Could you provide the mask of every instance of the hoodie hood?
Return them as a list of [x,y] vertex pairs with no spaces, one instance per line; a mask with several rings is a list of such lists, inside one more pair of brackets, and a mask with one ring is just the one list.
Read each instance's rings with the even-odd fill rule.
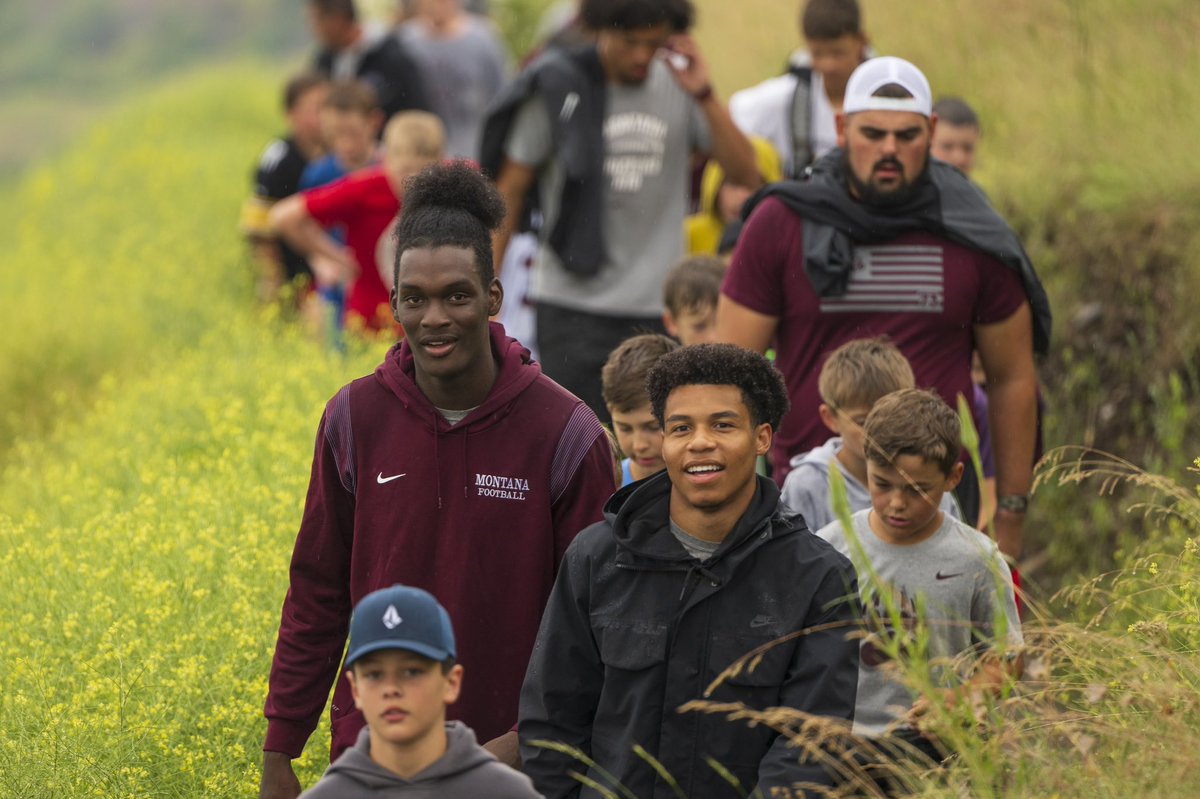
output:
[[370,733],[368,728],[363,728],[360,732],[355,746],[345,752],[326,772],[326,777],[337,775],[374,791],[388,790],[398,792],[407,789],[426,789],[432,783],[461,775],[479,767],[496,761],[494,757],[478,746],[473,732],[459,721],[446,722],[447,748],[445,754],[424,770],[407,780],[375,763],[370,756]]
[[790,462],[790,468],[794,471],[805,469],[811,469],[822,475],[828,475],[830,464],[842,447],[842,440],[840,436],[831,438],[822,445],[806,452],[793,457]]
[[[666,470],[658,474],[620,489],[607,502],[604,509],[605,518],[613,530],[618,549],[618,561],[633,558],[646,558],[668,564],[691,565],[694,561],[668,532],[663,534],[669,523],[669,505],[672,484]],[[779,488],[769,479],[756,474],[756,491],[746,511],[706,565],[714,564],[752,538],[752,534],[779,510]]]
[[520,342],[506,335],[501,324],[491,322],[489,328],[492,354],[498,365],[496,379],[485,400],[458,424],[450,426],[415,383],[415,366],[410,344],[406,339],[393,346],[375,372],[375,378],[400,400],[408,410],[414,413],[432,430],[439,434],[459,434],[476,432],[487,428],[504,418],[510,409],[513,400],[534,382],[541,375],[541,367],[533,360],[529,351]]

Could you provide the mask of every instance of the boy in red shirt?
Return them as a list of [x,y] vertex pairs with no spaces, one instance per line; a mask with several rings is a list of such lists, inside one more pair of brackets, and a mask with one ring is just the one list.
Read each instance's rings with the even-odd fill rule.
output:
[[[344,285],[347,289],[346,300],[347,325],[377,330],[391,328],[391,314],[388,308],[388,290],[381,279],[375,253],[379,240],[400,211],[405,179],[443,158],[444,128],[433,114],[415,111],[398,114],[385,127],[383,165],[362,170],[334,183],[290,197],[273,208],[269,220],[272,229],[308,258],[318,286]],[[346,246],[341,245],[325,231],[336,224],[345,227]]]

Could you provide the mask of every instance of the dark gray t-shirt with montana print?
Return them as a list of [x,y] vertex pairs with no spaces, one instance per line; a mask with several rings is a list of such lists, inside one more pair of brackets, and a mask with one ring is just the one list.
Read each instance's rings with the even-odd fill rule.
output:
[[[709,149],[710,131],[696,103],[676,84],[667,67],[656,59],[642,85],[609,84],[604,126],[606,194],[604,228],[609,261],[592,277],[580,277],[567,272],[543,238],[530,296],[539,301],[596,314],[657,317],[662,313],[661,286],[666,273],[683,255],[682,225],[687,209],[692,151]],[[539,168],[539,191],[544,219],[543,232],[552,230],[558,214],[563,172],[553,155],[552,126],[542,99],[534,96],[519,111],[506,145],[506,156],[519,164]]]

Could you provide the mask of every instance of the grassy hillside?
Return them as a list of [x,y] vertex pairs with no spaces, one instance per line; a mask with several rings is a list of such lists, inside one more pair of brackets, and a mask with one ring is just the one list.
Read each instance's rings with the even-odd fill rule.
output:
[[21,174],[33,164],[60,151],[123,97],[195,66],[233,58],[290,59],[308,43],[302,4],[293,0],[207,0],[201,3],[178,3],[165,0],[44,0],[0,3],[0,120],[0,181]]
[[219,70],[182,80],[127,102],[125,109],[94,128],[67,154],[31,171],[20,184],[9,189],[0,254],[0,295],[9,298],[0,323],[0,453],[16,431],[35,432],[56,419],[60,404],[73,411],[100,377],[111,372],[123,377],[145,367],[150,354],[183,349],[210,330],[218,329],[245,306],[252,273],[236,231],[238,213],[258,153],[276,128],[274,76],[249,68]]
[[[1033,219],[1052,213],[1064,202],[1087,209],[1118,209],[1130,202],[1171,198],[1199,202],[1200,164],[1186,157],[1192,131],[1200,121],[1200,86],[1192,78],[1200,67],[1200,5],[1188,0],[1149,0],[1135,4],[1119,0],[929,0],[914,6],[879,0],[861,0],[867,30],[880,53],[906,57],[924,69],[936,94],[960,94],[979,109],[985,132],[978,177],[1001,202],[1014,202]],[[737,4],[699,1],[700,39],[726,94],[779,71],[788,53],[800,43],[797,0],[743,0]]]
[[[274,78],[245,66],[183,78],[131,103],[55,161],[33,172],[9,197],[19,212],[0,252],[0,295],[15,299],[0,319],[0,404],[5,410],[5,435],[23,434],[7,453],[0,483],[0,580],[5,586],[0,637],[3,749],[0,796],[247,796],[255,791],[262,732],[261,708],[290,549],[304,494],[315,426],[325,400],[344,382],[370,370],[381,356],[380,347],[358,346],[350,356],[333,358],[296,329],[252,309],[250,271],[234,226],[250,168],[274,123]],[[299,768],[310,782],[322,768],[319,744]]]

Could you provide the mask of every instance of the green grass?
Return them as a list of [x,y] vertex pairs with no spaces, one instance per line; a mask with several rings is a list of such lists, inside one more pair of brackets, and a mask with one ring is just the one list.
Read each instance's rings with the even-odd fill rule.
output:
[[149,353],[182,349],[223,324],[245,304],[253,273],[236,230],[240,202],[250,190],[251,169],[260,150],[279,127],[274,105],[275,77],[251,67],[224,69],[184,78],[126,101],[124,108],[92,128],[66,153],[33,169],[6,193],[5,235],[0,246],[0,296],[6,298],[0,332],[0,455],[18,433],[34,434],[80,407],[102,374],[131,375],[144,367]]
[[[379,347],[359,347],[348,359],[332,358],[297,332],[243,312],[228,318],[177,357],[151,356],[142,375],[105,379],[93,391],[96,403],[83,419],[65,422],[48,438],[21,445],[0,483],[0,578],[6,586],[0,618],[0,689],[6,698],[0,707],[0,796],[234,797],[255,793],[263,732],[262,708],[279,610],[287,585],[287,566],[304,496],[315,424],[325,400],[345,381],[370,370],[382,355]],[[323,770],[328,739],[325,731],[297,767],[308,784]]]
[[[1200,68],[1200,5],[1186,0],[1014,0],[1000,4],[963,0],[926,0],[918,5],[871,0],[862,0],[865,26],[879,52],[909,58],[926,72],[935,94],[957,94],[968,100],[980,113],[985,136],[980,156],[979,178],[995,198],[1033,219],[1058,211],[1063,202],[1086,209],[1110,210],[1145,201],[1200,201],[1200,163],[1188,156],[1193,131],[1200,123],[1200,85],[1192,78]],[[779,72],[788,53],[801,43],[796,0],[744,0],[735,4],[700,1],[699,39],[725,94]]]

